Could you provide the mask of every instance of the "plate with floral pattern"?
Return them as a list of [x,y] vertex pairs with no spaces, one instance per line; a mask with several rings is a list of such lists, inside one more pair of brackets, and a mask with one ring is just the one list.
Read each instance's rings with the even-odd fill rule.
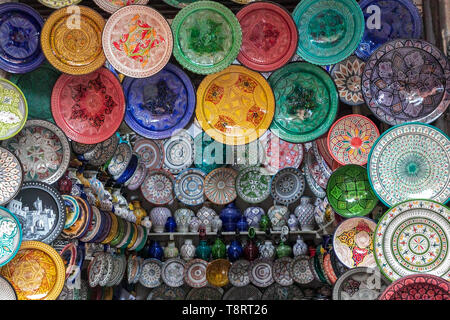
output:
[[205,178],[204,187],[205,197],[213,203],[220,205],[228,204],[235,200],[237,196],[235,185],[236,178],[238,174],[236,171],[230,168],[217,168],[209,173]]
[[294,258],[291,263],[291,267],[290,271],[292,279],[297,283],[302,284],[307,284],[312,282],[315,278],[313,273],[310,268],[310,264],[309,262],[311,258],[309,256],[305,255],[301,255],[294,257]]
[[271,177],[268,171],[263,168],[256,166],[252,166],[240,171],[236,179],[236,191],[240,198],[249,203],[259,203],[263,201],[269,197],[271,191],[270,186]]
[[133,154],[130,145],[125,142],[121,142],[118,146],[114,155],[109,162],[108,167],[108,172],[113,176],[119,176],[124,173],[131,160]]
[[161,169],[156,170],[152,170],[148,172],[146,177],[140,188],[143,195],[146,200],[153,204],[162,205],[166,204],[172,201],[174,198],[173,190],[174,178],[171,173]]
[[160,141],[158,140],[143,139],[139,139],[133,146],[133,151],[140,156],[140,161],[144,164],[147,169],[159,169],[162,167],[162,163],[164,156],[162,145]]
[[15,215],[5,208],[0,207],[0,248],[0,266],[7,264],[17,253],[20,247],[22,240],[22,228],[19,221]]
[[176,174],[190,167],[194,160],[194,140],[188,133],[184,132],[180,132],[163,141],[164,156],[163,165],[163,169],[167,170],[174,174]]
[[116,150],[119,143],[119,138],[117,133],[111,136],[111,137],[100,143],[97,143],[94,148],[83,155],[86,160],[88,160],[89,164],[96,166],[100,166],[109,161],[114,154]]
[[118,10],[119,9],[125,6],[132,5],[145,5],[150,1],[148,0],[94,0],[95,4],[102,9],[107,12],[111,14]]
[[272,178],[270,185],[271,194],[274,200],[280,204],[287,205],[296,201],[301,197],[305,189],[306,184],[304,176],[302,174],[301,170],[294,168],[284,168],[275,175]]
[[335,83],[338,90],[340,100],[344,103],[353,106],[360,105],[364,103],[361,80],[365,66],[365,62],[361,60],[357,57],[352,55],[344,60],[333,65],[332,69],[330,70],[330,74]]
[[184,273],[184,281],[190,286],[194,288],[198,288],[206,286],[208,283],[206,275],[206,270],[208,263],[207,261],[200,259],[193,259],[186,263]]
[[292,143],[281,139],[276,135],[269,132],[262,140],[263,148],[265,151],[265,160],[263,164],[268,171],[273,174],[277,173],[278,171],[287,167],[291,167],[296,168],[300,167],[303,160],[304,150],[303,144]]
[[448,281],[437,276],[426,274],[416,274],[414,275],[406,276],[396,281],[389,285],[379,298],[379,300],[446,300],[450,300],[450,285]]
[[143,262],[141,271],[139,277],[139,281],[144,287],[151,288],[159,287],[162,283],[161,275],[162,271],[162,262],[157,259],[150,258],[152,259],[147,259]]
[[21,90],[13,83],[3,78],[0,78],[0,140],[8,139],[14,136],[21,131],[27,120],[28,110],[27,100]]
[[0,205],[7,203],[16,196],[22,186],[24,175],[23,169],[20,161],[13,153],[6,149],[0,147]]
[[250,266],[250,262],[247,260],[241,259],[232,263],[228,273],[228,277],[231,284],[236,287],[243,287],[249,285],[250,281],[249,272]]
[[206,174],[200,169],[191,168],[185,170],[178,174],[175,180],[174,189],[174,193],[178,200],[187,205],[192,206],[199,205],[204,202],[204,181]]
[[171,287],[181,287],[184,283],[184,276],[185,262],[178,258],[171,258],[173,259],[166,260],[163,264],[161,273],[161,277],[165,284]]
[[291,275],[291,271],[293,259],[289,257],[283,257],[274,261],[273,266],[273,277],[276,283],[277,283],[283,286],[288,286],[293,285],[294,281]]
[[259,258],[251,262],[249,269],[249,276],[251,283],[258,287],[267,287],[274,283],[273,272],[273,268],[272,261],[268,259]]

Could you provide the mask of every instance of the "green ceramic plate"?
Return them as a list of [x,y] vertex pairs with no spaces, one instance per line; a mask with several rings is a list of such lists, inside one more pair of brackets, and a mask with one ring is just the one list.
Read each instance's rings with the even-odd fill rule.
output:
[[37,119],[46,120],[54,123],[51,111],[51,97],[53,86],[61,74],[62,73],[46,62],[44,62],[40,67],[31,72],[23,74],[12,74],[8,79],[22,89],[22,91],[26,98],[28,105],[28,119]]
[[258,203],[262,202],[269,197],[270,193],[270,185],[271,177],[266,169],[255,166],[243,169],[239,174],[236,179],[236,191],[240,198],[249,203]]
[[296,62],[288,64],[271,74],[268,81],[274,92],[276,104],[275,113],[270,129],[274,134],[287,141],[297,143],[301,143],[315,140],[327,131],[333,122],[337,112],[339,100],[337,90],[333,81],[327,72],[321,68],[305,62]]
[[176,8],[183,8],[190,4],[195,2],[199,0],[184,0],[180,1],[176,0],[163,0],[165,3]]
[[222,70],[229,66],[236,58],[239,52],[242,40],[242,32],[239,22],[231,10],[219,3],[211,1],[198,1],[187,6],[180,10],[173,21],[171,26],[174,37],[174,44],[173,53],[175,57],[182,66],[191,71],[200,74],[208,74],[217,72]]
[[314,64],[325,65],[334,64],[345,59],[355,51],[363,35],[365,24],[363,12],[358,4],[355,0],[302,0],[293,11],[293,18],[296,23],[299,33],[297,53],[305,60]]

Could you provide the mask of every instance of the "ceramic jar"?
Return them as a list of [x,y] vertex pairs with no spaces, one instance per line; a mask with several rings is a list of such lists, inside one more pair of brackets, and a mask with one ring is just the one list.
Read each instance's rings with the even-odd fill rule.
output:
[[191,220],[195,215],[193,210],[186,208],[179,208],[181,209],[177,209],[174,213],[174,217],[177,225],[177,231],[180,232],[188,232],[189,226],[189,224]]
[[293,247],[293,253],[294,257],[297,256],[302,255],[306,255],[308,252],[308,246],[304,241],[301,235],[298,235],[296,242]]
[[177,247],[175,246],[175,242],[173,241],[169,241],[168,245],[165,247],[164,248],[164,255],[165,259],[175,258],[178,257],[179,251]]
[[264,214],[264,209],[263,209],[259,207],[248,207],[244,212],[244,216],[246,217],[249,227],[253,227],[257,232],[260,228],[260,222],[261,218]]
[[207,240],[201,240],[200,239],[199,244],[196,249],[196,256],[201,259],[207,261],[210,259],[211,253],[211,247],[207,244]]
[[270,219],[267,214],[263,214],[265,215],[262,215],[259,224],[260,230],[265,232],[267,230],[270,228]]
[[211,232],[211,222],[208,218],[204,218],[204,219],[200,221],[200,225],[203,226],[204,226],[206,232]]
[[239,260],[243,254],[243,249],[239,241],[237,240],[233,240],[228,247],[227,250],[228,259],[232,262]]
[[284,257],[289,257],[292,253],[292,248],[288,245],[282,240],[276,250],[276,254],[278,259]]
[[236,225],[237,230],[241,232],[246,232],[248,230],[249,226],[247,220],[245,216],[241,216],[237,222]]
[[297,219],[295,215],[293,214],[291,214],[288,220],[288,224],[290,232],[291,231],[298,231],[298,226],[299,224]]
[[217,238],[211,248],[212,257],[214,260],[217,259],[222,259],[226,257],[226,247],[222,240],[219,238]]
[[218,232],[222,227],[222,221],[219,216],[216,215],[213,220],[211,224],[212,231],[214,232]]
[[236,224],[238,220],[241,215],[241,213],[237,207],[236,206],[234,202],[233,202],[224,207],[221,211],[220,217],[223,223],[222,227],[224,231],[235,231],[236,229]]
[[319,198],[317,198],[314,203],[314,219],[318,227],[323,227],[326,223],[325,214],[326,210],[325,205],[323,200]]
[[288,207],[282,205],[278,205],[274,204],[268,211],[268,216],[271,222],[272,229],[275,231],[281,231],[282,227],[287,225],[287,221],[289,216],[289,212]]
[[150,213],[150,217],[153,225],[154,232],[159,233],[165,232],[164,231],[165,224],[167,220],[171,215],[171,210],[165,207],[156,207],[151,209]]
[[140,224],[143,218],[144,219],[147,215],[147,213],[145,209],[141,207],[141,205],[140,201],[136,200],[132,200],[130,205],[133,213],[136,218],[136,224]]
[[192,217],[190,222],[189,225],[189,231],[192,232],[198,232],[200,225],[200,220],[196,217]]
[[216,215],[217,217],[217,214],[214,209],[213,210],[210,206],[210,202],[205,202],[205,204],[199,210],[196,215],[202,222],[204,219],[208,219],[211,223]]
[[193,243],[192,239],[185,239],[185,241],[180,250],[180,253],[183,260],[188,261],[192,260],[195,256],[195,253],[196,249]]
[[294,213],[298,220],[301,228],[301,230],[309,230],[311,231],[315,229],[314,209],[314,205],[312,204],[311,203],[311,198],[306,196],[302,196],[300,200],[300,204],[296,207]]
[[172,233],[176,231],[177,227],[175,219],[171,216],[169,216],[166,221],[165,226],[165,231],[168,232]]
[[160,245],[158,241],[152,241],[149,248],[148,253],[150,258],[154,258],[160,260],[161,262],[164,254],[164,251],[162,247]]
[[259,246],[260,257],[272,260],[274,260],[274,259],[276,255],[276,249],[271,240],[265,240],[264,243]]
[[66,171],[62,177],[60,179],[57,184],[58,185],[58,189],[61,194],[70,194],[72,189],[72,180],[70,179],[68,171]]
[[147,231],[148,233],[152,226],[152,223],[149,216],[145,216],[143,220],[141,221],[141,225],[147,229]]

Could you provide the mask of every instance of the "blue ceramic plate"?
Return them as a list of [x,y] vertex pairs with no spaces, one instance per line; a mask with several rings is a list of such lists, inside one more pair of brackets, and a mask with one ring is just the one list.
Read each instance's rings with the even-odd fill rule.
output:
[[[403,39],[420,38],[422,31],[422,19],[416,6],[409,0],[362,0],[359,4],[364,14],[365,26],[363,37],[355,53],[360,59],[367,60],[379,46],[389,41],[396,39]],[[379,20],[377,20],[378,9],[373,6],[377,6],[380,10]]]
[[159,72],[151,77],[143,78],[134,78],[126,77],[123,82],[123,86],[127,102],[125,120],[129,127],[141,136],[152,139],[161,139],[170,137],[175,130],[184,128],[190,122],[195,106],[195,92],[192,83],[186,74],[179,68],[174,65],[169,63]]
[[29,72],[35,69],[44,61],[44,57],[40,43],[40,34],[44,22],[41,16],[34,9],[27,5],[19,3],[5,3],[0,5],[0,68],[11,73],[24,73]]

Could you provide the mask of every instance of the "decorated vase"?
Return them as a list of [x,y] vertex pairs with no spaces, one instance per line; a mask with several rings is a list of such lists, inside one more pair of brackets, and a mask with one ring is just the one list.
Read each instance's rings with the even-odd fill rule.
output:
[[309,230],[311,231],[315,229],[314,206],[311,202],[311,198],[306,196],[302,196],[300,200],[300,204],[296,207],[294,213],[298,220],[301,228],[301,230]]
[[153,240],[150,245],[149,248],[148,253],[150,258],[154,258],[160,260],[161,262],[164,255],[164,250],[161,246],[159,242],[155,240]]
[[175,242],[173,241],[169,241],[168,245],[165,247],[164,248],[164,255],[165,259],[175,258],[178,257],[179,251],[177,247],[175,246]]
[[212,257],[214,260],[217,259],[222,259],[226,257],[226,247],[222,240],[219,238],[217,238],[211,248]]
[[290,232],[291,231],[298,231],[298,227],[299,223],[295,215],[293,214],[291,214],[288,220],[288,224]]
[[211,223],[211,227],[213,232],[218,232],[222,227],[222,221],[219,216],[216,215]]
[[189,224],[193,216],[194,217],[195,216],[194,212],[190,209],[186,208],[179,208],[181,209],[177,209],[174,213],[174,217],[177,225],[177,231],[180,232],[188,232],[189,226]]
[[287,225],[287,221],[289,216],[289,211],[287,206],[279,205],[276,205],[276,204],[269,208],[268,212],[268,216],[270,220],[272,228],[272,230],[277,231],[281,231],[282,227]]
[[67,170],[62,177],[60,179],[57,184],[58,184],[58,189],[61,194],[71,194],[72,186],[73,185],[72,181],[69,176],[69,172]]
[[246,217],[249,227],[253,227],[257,232],[260,228],[260,222],[261,218],[264,214],[264,209],[263,209],[259,207],[247,207],[244,212],[244,216]]
[[242,215],[237,222],[236,225],[237,230],[241,232],[245,232],[247,231],[249,227],[246,217]]
[[224,231],[228,231],[228,232],[237,230],[236,229],[236,224],[241,215],[241,213],[237,207],[236,206],[234,202],[233,202],[224,207],[221,211],[220,217],[223,223],[222,227]]
[[147,231],[148,233],[152,226],[152,221],[151,221],[149,216],[145,216],[143,220],[142,220],[140,224],[147,229]]
[[204,226],[206,232],[211,232],[211,222],[208,218],[204,218],[204,219],[200,221],[200,225],[203,226]]
[[255,243],[253,239],[250,238],[243,250],[244,252],[244,256],[248,261],[252,261],[258,258],[259,256],[259,251],[258,247]]
[[204,204],[198,211],[196,215],[202,222],[204,219],[208,219],[211,223],[216,215],[217,217],[217,213],[215,211],[215,210],[210,207],[210,202],[208,201],[204,203]]
[[189,228],[190,232],[198,232],[200,225],[200,220],[196,217],[192,217],[190,222],[189,224]]
[[183,260],[187,261],[192,260],[195,256],[196,249],[193,243],[192,239],[185,239],[185,241],[180,250],[180,253]]
[[242,257],[243,253],[243,249],[241,243],[237,240],[233,240],[228,247],[227,250],[228,259],[232,262],[239,260]]
[[293,247],[293,254],[294,256],[305,255],[308,253],[308,246],[304,241],[301,235],[298,235],[296,242]]
[[259,246],[259,250],[260,256],[261,258],[265,258],[267,259],[274,260],[274,259],[276,255],[276,249],[271,240],[266,240]]
[[156,207],[151,209],[150,213],[150,217],[153,225],[154,232],[159,233],[165,232],[164,231],[165,224],[167,220],[171,215],[171,212],[169,208],[163,207]]
[[136,224],[140,224],[143,218],[144,219],[147,215],[147,213],[145,209],[144,208],[143,209],[139,200],[132,200],[130,204],[130,209],[131,209],[133,214],[136,218]]

